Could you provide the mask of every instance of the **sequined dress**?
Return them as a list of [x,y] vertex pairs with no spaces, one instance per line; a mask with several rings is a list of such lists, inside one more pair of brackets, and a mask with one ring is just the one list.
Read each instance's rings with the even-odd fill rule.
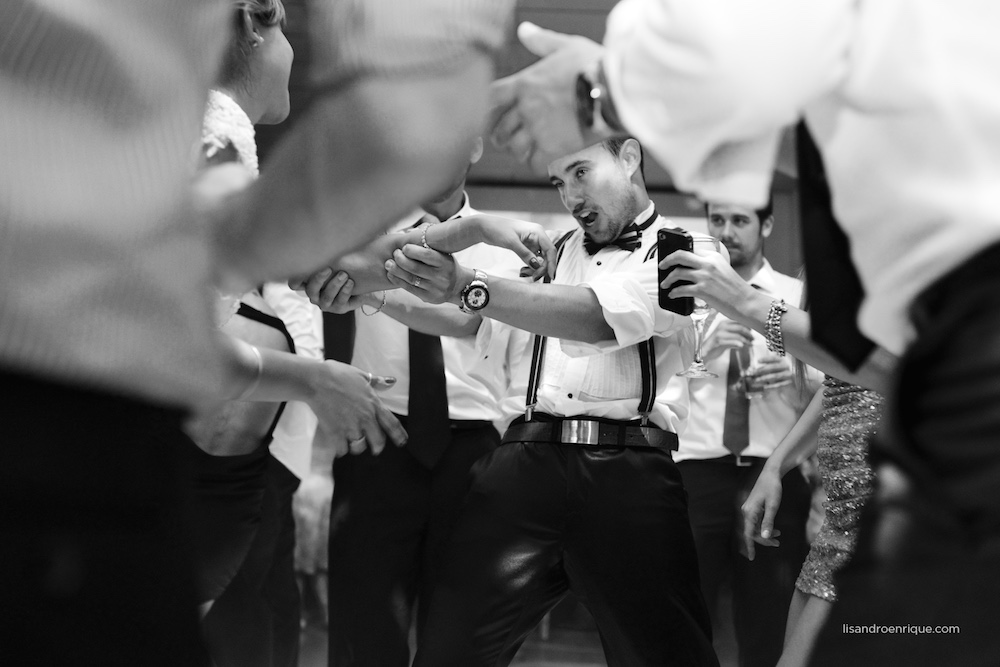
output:
[[849,561],[855,549],[859,514],[872,492],[873,473],[868,462],[869,442],[875,431],[881,414],[882,400],[878,394],[827,376],[824,382],[823,411],[818,433],[819,443],[817,456],[826,496],[824,521],[802,566],[796,585],[799,590],[831,602],[837,598],[832,576]]

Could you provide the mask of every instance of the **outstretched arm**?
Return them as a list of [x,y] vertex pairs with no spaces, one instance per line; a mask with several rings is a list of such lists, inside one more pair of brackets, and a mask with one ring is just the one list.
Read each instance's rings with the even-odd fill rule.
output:
[[449,305],[427,303],[417,297],[402,290],[384,290],[353,296],[354,282],[342,271],[334,275],[318,293],[308,294],[323,311],[340,314],[366,307],[369,314],[380,311],[410,328],[429,335],[462,337],[475,334],[483,321],[479,315],[465,313]]
[[484,214],[480,214],[439,223],[433,216],[426,215],[424,224],[400,233],[385,235],[374,240],[363,248],[334,260],[327,266],[306,277],[288,281],[291,288],[305,290],[311,301],[322,308],[336,297],[336,292],[327,286],[339,270],[347,273],[353,283],[352,292],[356,295],[396,287],[386,276],[386,263],[396,251],[407,245],[426,245],[439,252],[449,254],[483,243],[510,250],[519,256],[537,278],[555,267],[556,255],[554,246],[541,226],[534,223]]
[[[480,313],[484,316],[499,320],[526,331],[567,340],[595,343],[615,340],[615,331],[606,321],[602,307],[595,292],[590,287],[545,283],[530,283],[490,276],[488,280],[490,295],[489,303]],[[407,246],[395,253],[387,268],[390,278],[395,285],[430,302],[459,304],[461,291],[475,276],[474,270],[460,265],[452,257],[431,253],[419,246]],[[425,288],[428,284],[433,285],[433,290]]]
[[359,452],[369,446],[374,453],[380,453],[388,440],[399,446],[406,442],[406,434],[400,423],[382,404],[374,389],[389,387],[395,380],[372,375],[351,366],[330,360],[324,361],[309,359],[290,353],[252,346],[234,337],[224,335],[222,339],[228,350],[229,373],[222,397],[228,400],[274,401],[301,400],[311,407],[324,427],[332,434],[336,455]]
[[[676,266],[662,285],[674,297],[693,296],[704,300],[731,319],[763,334],[773,298],[756,289],[740,278],[727,262],[718,256],[701,257],[685,251],[676,251],[659,263],[662,269]],[[834,377],[883,393],[889,388],[889,381],[898,359],[886,350],[878,347],[857,371],[850,370],[811,339],[811,325],[808,313],[789,304],[788,310],[781,319],[781,328],[785,349],[801,361]],[[680,281],[691,281],[691,285],[676,285]]]

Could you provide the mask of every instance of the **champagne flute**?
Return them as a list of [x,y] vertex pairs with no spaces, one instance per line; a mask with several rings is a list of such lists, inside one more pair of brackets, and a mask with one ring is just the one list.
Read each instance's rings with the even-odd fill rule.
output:
[[[684,371],[677,373],[678,376],[689,378],[715,378],[719,375],[708,370],[703,359],[702,350],[707,322],[714,311],[704,300],[694,298],[694,309],[690,317],[693,321],[696,335],[694,359],[689,367]],[[719,253],[719,240],[706,236],[695,236],[692,240],[692,252],[697,255],[708,256],[713,252]]]

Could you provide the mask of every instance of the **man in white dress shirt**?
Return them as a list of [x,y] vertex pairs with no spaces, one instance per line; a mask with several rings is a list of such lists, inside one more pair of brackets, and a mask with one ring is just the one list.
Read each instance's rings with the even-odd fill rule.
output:
[[[416,245],[407,246],[388,267],[393,283],[437,301],[447,301],[484,315],[483,328],[505,323],[538,334],[536,351],[524,353],[522,366],[530,367],[526,415],[514,421],[503,437],[503,445],[473,467],[473,480],[443,561],[442,576],[430,599],[424,638],[414,664],[463,667],[509,664],[527,633],[572,588],[596,619],[610,664],[715,665],[710,624],[698,583],[698,569],[681,478],[671,455],[688,412],[687,385],[676,377],[692,356],[690,320],[657,307],[656,233],[670,223],[658,215],[645,190],[639,143],[631,139],[597,144],[552,162],[548,175],[580,226],[565,237],[551,284],[501,278]],[[432,295],[411,286],[442,274],[444,288]]]
[[[410,664],[409,631],[416,600],[418,647],[422,642],[426,605],[445,544],[465,492],[470,466],[497,447],[501,438],[492,423],[500,419],[499,400],[507,382],[502,353],[482,363],[475,350],[480,317],[448,306],[429,304],[402,290],[384,290],[353,297],[346,272],[333,275],[318,299],[331,312],[353,311],[355,329],[352,363],[361,369],[397,378],[397,382],[381,394],[382,401],[400,420],[410,435],[404,448],[387,448],[376,456],[369,451],[333,461],[334,493],[331,511],[329,562],[330,635],[330,665],[377,665],[405,667]],[[460,220],[476,214],[464,189],[466,167],[444,193],[423,205],[423,210],[441,220]],[[516,278],[521,263],[513,253],[484,243],[454,253],[456,259]],[[440,428],[416,423],[440,408]],[[393,231],[406,231],[423,220],[417,215],[400,222]],[[425,401],[438,385],[441,405]],[[469,167],[479,159],[484,146],[478,140]],[[427,360],[436,357],[440,366],[427,368]]]
[[[604,48],[583,38],[521,30],[544,63],[509,79],[495,92],[498,138],[524,157],[560,154],[617,132],[634,132],[668,170],[679,188],[709,199],[761,205],[770,182],[781,128],[804,116],[826,168],[835,216],[846,234],[865,297],[857,321],[861,331],[879,346],[860,368],[856,380],[886,392],[889,405],[873,452],[878,488],[852,564],[840,573],[841,595],[814,656],[816,664],[985,664],[1000,652],[1000,637],[991,621],[1000,610],[1000,529],[1000,454],[995,446],[1000,428],[1000,352],[992,342],[1000,339],[1000,173],[1000,89],[992,84],[1000,64],[1000,48],[991,28],[1000,22],[1000,5],[991,0],[824,0],[806,3],[790,0],[735,1],[622,0],[609,15]],[[899,637],[875,633],[843,637],[843,625],[961,625],[961,633]],[[575,104],[574,85],[581,72],[603,96],[597,123],[574,127]],[[819,368],[847,379],[809,336],[785,330],[787,350]],[[698,284],[674,292],[713,298],[713,271],[700,261],[688,277]],[[753,303],[755,328],[767,317],[768,302]],[[892,375],[893,355],[903,358]]]
[[[689,497],[689,510],[700,566],[702,586],[716,632],[722,627],[720,590],[730,583],[733,621],[741,666],[774,665],[781,655],[787,614],[795,580],[808,549],[805,530],[811,503],[811,489],[797,469],[783,478],[782,501],[774,523],[781,535],[777,545],[758,550],[753,562],[739,554],[737,536],[742,530],[742,506],[766,459],[800,418],[822,379],[817,372],[808,369],[806,387],[794,382],[793,361],[768,352],[763,336],[719,313],[709,323],[703,348],[706,367],[718,377],[690,379],[691,417],[680,439],[677,459]],[[772,297],[798,306],[803,286],[800,280],[776,272],[764,256],[765,241],[774,228],[771,202],[761,209],[712,202],[706,206],[708,232],[728,249],[731,265],[743,279]],[[758,389],[751,398],[746,391]]]

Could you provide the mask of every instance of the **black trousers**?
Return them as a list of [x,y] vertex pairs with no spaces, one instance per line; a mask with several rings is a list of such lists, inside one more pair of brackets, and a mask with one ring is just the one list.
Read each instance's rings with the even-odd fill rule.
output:
[[[836,579],[840,597],[818,642],[813,665],[1000,665],[1000,639],[995,620],[1000,614],[1000,244],[981,254],[925,292],[911,311],[919,336],[904,356],[873,452],[877,483],[875,496],[866,509],[854,558]],[[859,631],[859,626],[880,628],[879,632]]]
[[295,527],[291,500],[301,481],[282,464],[269,454],[266,459],[265,484],[261,509],[261,521],[239,570],[203,620],[205,636],[216,667],[297,667],[298,663],[301,608],[300,597],[294,569]]
[[688,495],[688,505],[701,574],[701,586],[714,622],[718,626],[720,591],[726,581],[731,583],[733,617],[741,667],[772,667],[781,655],[789,606],[795,588],[794,584],[808,550],[805,533],[811,502],[811,489],[798,469],[792,470],[782,479],[782,500],[773,525],[780,532],[779,547],[757,546],[754,562],[743,556],[743,519],[741,507],[756,481],[765,459],[753,458],[747,467],[737,467],[733,456],[715,459],[689,460],[678,463]]
[[[387,447],[377,457],[368,452],[336,459],[333,466],[334,494],[332,499],[329,551],[329,664],[333,667],[406,667],[410,664],[409,633],[415,599],[426,600],[442,561],[443,549],[469,485],[469,471],[475,461],[494,450],[499,444],[499,434],[490,424],[484,423],[474,428],[451,428],[451,443],[434,469],[426,469],[404,448]],[[418,644],[422,635],[425,604],[418,605]]]
[[524,638],[570,588],[594,615],[610,666],[718,665],[711,644],[709,619],[698,584],[698,569],[681,478],[669,452],[662,450],[509,442],[475,465],[473,483],[444,558],[442,578],[432,594],[425,630],[414,665],[429,667],[492,667],[510,664]]
[[0,470],[0,665],[207,665],[207,658],[200,640],[190,554],[178,553],[177,545],[191,542],[182,535],[186,521],[177,455],[183,439],[180,412],[107,393],[62,385],[7,371],[0,372],[0,393],[5,397]]

